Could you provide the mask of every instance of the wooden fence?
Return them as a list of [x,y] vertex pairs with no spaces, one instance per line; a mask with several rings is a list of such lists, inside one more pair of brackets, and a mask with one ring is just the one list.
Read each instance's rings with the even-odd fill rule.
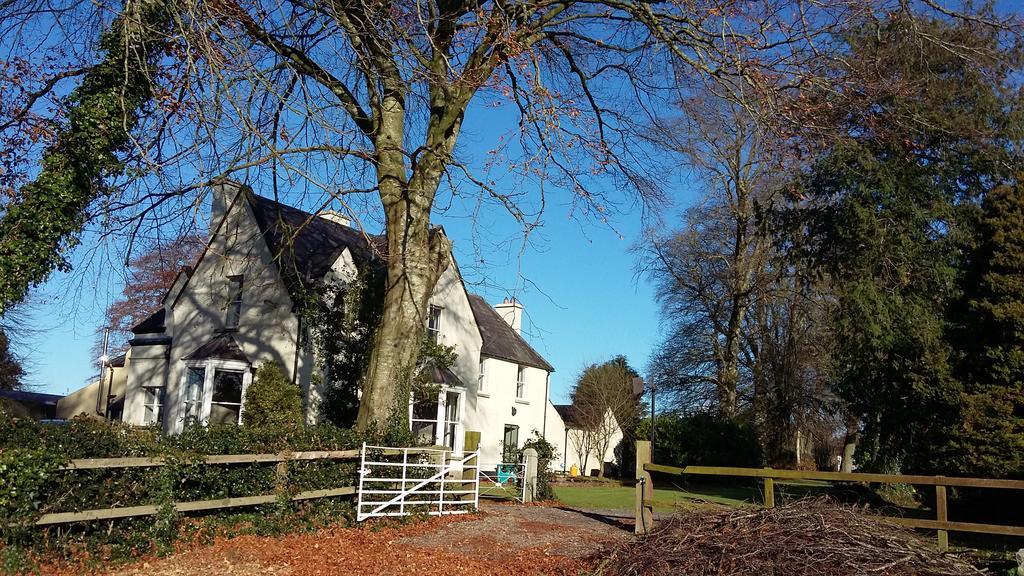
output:
[[[199,461],[204,465],[218,465],[276,463],[275,478],[279,491],[271,494],[171,503],[177,512],[191,512],[267,504],[277,501],[287,480],[287,463],[295,461],[338,460],[357,460],[361,452],[357,450],[315,451],[228,455],[209,455],[201,457]],[[152,515],[157,513],[161,505],[142,505],[68,512],[45,513],[33,523],[38,526]],[[161,457],[127,457],[123,458],[96,458],[72,460],[60,469],[67,471],[157,467],[164,466],[165,460]],[[339,487],[299,492],[289,496],[294,501],[353,495],[356,491],[355,486]],[[424,449],[410,449],[408,453],[424,453]],[[384,454],[400,454],[402,450],[389,450]]]
[[899,475],[864,473],[850,473],[728,467],[689,466],[684,468],[652,464],[650,442],[638,440],[636,454],[636,533],[646,533],[653,524],[653,493],[652,472],[674,475],[703,475],[762,478],[764,488],[764,506],[774,508],[774,483],[776,479],[869,483],[922,485],[935,486],[936,500],[935,506],[936,516],[935,520],[903,517],[884,517],[888,521],[910,527],[937,530],[939,548],[945,551],[948,547],[948,531],[968,532],[1015,536],[1024,536],[1024,526],[1012,526],[949,521],[947,513],[947,487],[957,487],[1024,490],[1024,481],[979,478],[914,475]]

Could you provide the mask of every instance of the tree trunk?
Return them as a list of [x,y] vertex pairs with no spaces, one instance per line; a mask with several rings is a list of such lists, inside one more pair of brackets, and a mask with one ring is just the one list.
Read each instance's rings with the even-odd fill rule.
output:
[[428,215],[409,210],[403,201],[387,207],[387,233],[388,237],[387,282],[384,307],[380,325],[376,331],[373,350],[360,404],[356,428],[363,431],[373,424],[407,428],[407,412],[411,373],[415,365],[425,331],[425,324],[429,299],[440,276],[448,265],[449,244],[441,232],[430,234]]
[[853,460],[859,436],[858,424],[854,422],[848,424],[847,432],[844,444],[840,471],[848,473],[853,471]]
[[381,322],[376,332],[368,370],[362,389],[356,429],[365,430],[375,425],[382,429],[408,429],[408,408],[411,376],[426,329],[425,324],[429,299],[438,280],[450,262],[450,243],[441,231],[430,232],[430,212],[443,166],[438,163],[424,163],[414,168],[412,178],[407,180],[405,158],[402,152],[403,137],[404,105],[397,96],[385,100],[381,117],[381,127],[376,140],[378,185],[384,209],[387,243],[387,284]]

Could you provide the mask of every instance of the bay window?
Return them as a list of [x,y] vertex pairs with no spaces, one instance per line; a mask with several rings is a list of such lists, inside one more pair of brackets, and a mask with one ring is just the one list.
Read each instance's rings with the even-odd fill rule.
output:
[[195,361],[187,363],[182,390],[182,411],[184,424],[240,424],[244,407],[243,403],[244,395],[252,376],[249,364],[244,362],[229,360],[208,359],[203,361]]

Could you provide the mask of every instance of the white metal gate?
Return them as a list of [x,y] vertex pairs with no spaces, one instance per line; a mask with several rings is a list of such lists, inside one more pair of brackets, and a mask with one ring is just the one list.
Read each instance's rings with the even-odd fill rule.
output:
[[435,515],[462,514],[478,509],[480,483],[476,452],[456,455],[447,450],[435,449],[369,446],[364,443],[361,452],[357,498],[357,522],[376,517],[410,515],[416,513]]
[[525,503],[526,488],[525,473],[526,467],[524,462],[516,463],[481,464],[479,468],[479,497],[484,498],[509,499]]

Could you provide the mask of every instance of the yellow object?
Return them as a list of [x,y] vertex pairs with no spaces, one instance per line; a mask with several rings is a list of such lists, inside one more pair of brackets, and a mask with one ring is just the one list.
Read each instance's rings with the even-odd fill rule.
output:
[[580,471],[577,465],[574,464],[570,469],[569,473],[571,477],[577,477],[580,475]]

